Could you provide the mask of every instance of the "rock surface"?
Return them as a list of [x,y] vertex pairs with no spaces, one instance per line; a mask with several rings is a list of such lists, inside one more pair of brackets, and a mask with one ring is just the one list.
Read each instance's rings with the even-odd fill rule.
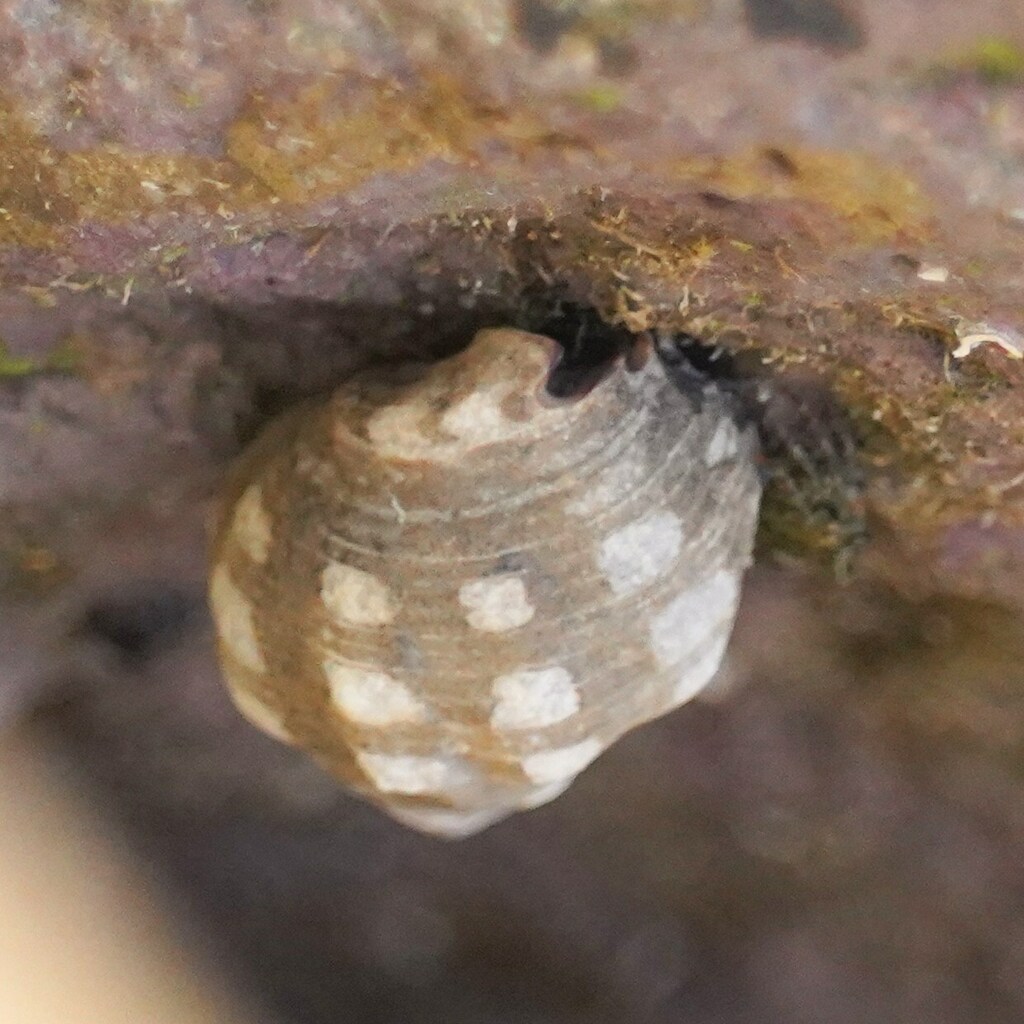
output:
[[[0,718],[35,708],[142,845],[162,862],[281,1021],[480,1021],[1019,1021],[1023,1008],[1021,752],[1024,741],[1024,389],[1021,249],[1024,244],[1024,14],[1001,0],[860,0],[517,0],[62,2],[1,3],[0,199]],[[769,495],[730,670],[712,699],[626,739],[556,804],[455,848],[407,834],[345,797],[297,755],[257,736],[232,713],[214,671],[203,594],[206,525],[226,466],[268,415],[376,358],[448,352],[488,323],[567,328],[597,321],[687,335],[687,353],[728,387],[762,428]]]

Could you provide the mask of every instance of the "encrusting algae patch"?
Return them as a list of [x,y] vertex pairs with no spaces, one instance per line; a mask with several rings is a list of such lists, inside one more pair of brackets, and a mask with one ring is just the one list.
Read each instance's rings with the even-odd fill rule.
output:
[[304,88],[293,99],[281,100],[255,96],[228,133],[227,152],[233,162],[285,202],[300,202],[348,190],[376,173],[407,170],[433,158],[455,163],[465,158],[484,133],[497,125],[493,113],[482,117],[454,82],[439,78],[420,89],[405,89],[391,83],[376,81],[347,82],[332,80]]
[[65,231],[81,223],[117,224],[149,215],[212,216],[226,222],[247,211],[265,212],[276,204],[296,204],[346,192],[377,173],[409,171],[431,160],[470,165],[476,148],[485,138],[505,136],[515,148],[546,145],[548,129],[532,112],[508,113],[470,99],[456,81],[437,75],[412,88],[386,80],[352,76],[307,85],[285,100],[253,94],[226,131],[224,159],[181,153],[137,152],[113,144],[76,151],[60,151],[37,134],[7,105],[0,102],[0,129],[5,139],[5,160],[0,167],[0,244],[48,248],[58,244]]
[[[929,363],[930,383],[907,383],[864,354],[871,348],[954,350],[956,341],[950,310],[972,322],[985,320],[974,297],[957,282],[965,261],[946,272],[940,285],[925,298],[913,296],[897,276],[854,298],[837,252],[866,253],[889,246],[943,260],[931,199],[911,177],[864,154],[761,147],[729,154],[667,160],[632,154],[633,167],[655,180],[640,199],[601,186],[567,195],[538,219],[505,209],[474,210],[442,180],[434,197],[452,210],[417,226],[428,237],[438,228],[500,251],[509,270],[500,300],[515,304],[529,289],[572,286],[608,322],[635,332],[653,329],[684,332],[758,364],[757,376],[803,371],[824,383],[851,421],[872,500],[903,522],[932,526],[992,510],[991,482],[956,460],[974,434],[995,435],[1009,401],[977,403],[980,383],[998,399],[1010,369],[989,370],[981,354],[945,373],[940,355]],[[223,156],[135,152],[111,145],[66,153],[53,148],[7,107],[0,107],[0,125],[10,146],[0,173],[0,245],[40,249],[73,262],[75,235],[83,224],[106,226],[149,221],[151,232],[118,283],[97,275],[92,283],[124,298],[150,287],[147,265],[160,283],[191,287],[191,257],[201,246],[244,246],[266,235],[271,224],[288,234],[306,204],[347,193],[378,175],[405,175],[433,162],[468,175],[488,143],[503,143],[505,156],[492,160],[495,174],[529,181],[531,161],[568,161],[572,143],[545,123],[545,112],[486,105],[455,80],[438,75],[410,85],[342,72],[282,95],[251,95],[225,133]],[[806,555],[847,551],[865,532],[861,497],[844,470],[835,489],[805,488],[776,523],[784,548]],[[41,369],[13,352],[4,357],[7,376],[26,375]],[[677,208],[672,195],[681,190],[706,202]],[[734,201],[761,204],[767,218]],[[42,304],[44,288],[23,284]],[[801,488],[795,469],[785,480]],[[765,521],[771,522],[772,488]]]

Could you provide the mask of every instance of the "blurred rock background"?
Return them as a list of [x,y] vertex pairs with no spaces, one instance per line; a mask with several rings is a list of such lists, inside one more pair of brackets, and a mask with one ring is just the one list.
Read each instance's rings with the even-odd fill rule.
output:
[[[1024,8],[998,0],[705,0],[341,0],[3,1],[0,6],[0,603],[0,720],[30,722],[62,758],[60,790],[84,788],[151,880],[204,937],[198,950],[276,1022],[601,1022],[1011,1024],[1024,1013],[1023,800],[1024,429],[1021,252],[1024,241]],[[556,803],[454,846],[411,834],[345,796],[300,756],[255,733],[233,713],[216,677],[203,594],[205,529],[225,467],[269,415],[374,358],[447,352],[485,323],[566,326],[589,318],[686,335],[689,355],[727,386],[762,430],[768,488],[759,547],[727,668],[707,698],[624,739]],[[48,789],[35,802],[73,820]]]
[[82,792],[80,777],[36,731],[23,729],[7,734],[0,745],[0,873],[0,915],[5,923],[0,936],[0,1019],[7,1024],[49,1024],[60,1019],[84,1024],[108,1024],[139,1019],[156,1024],[237,1024],[253,1019],[211,969],[204,939],[172,906],[171,898],[127,850],[118,833]]

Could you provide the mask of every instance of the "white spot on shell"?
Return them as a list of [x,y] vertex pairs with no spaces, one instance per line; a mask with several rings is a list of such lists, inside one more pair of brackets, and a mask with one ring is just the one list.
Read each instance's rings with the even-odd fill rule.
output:
[[502,675],[493,680],[492,692],[497,702],[490,717],[492,727],[498,730],[509,730],[541,728],[563,721],[579,711],[580,699],[569,672],[561,667],[548,667],[539,669],[528,669]]
[[212,574],[209,598],[219,638],[235,660],[253,672],[265,672],[266,666],[262,651],[256,635],[251,604],[231,579],[226,566],[218,565]]
[[471,392],[467,397],[450,407],[441,418],[441,427],[448,434],[473,445],[492,443],[502,440],[516,432],[518,425],[504,414],[500,404],[508,396],[509,384],[504,384]]
[[248,691],[232,688],[230,692],[232,700],[240,714],[259,730],[280,741],[288,743],[292,743],[292,738],[285,726],[278,712],[268,706]]
[[396,614],[396,603],[386,585],[372,574],[343,563],[330,563],[323,571],[321,579],[321,597],[331,617],[340,625],[357,625],[378,626],[392,623]]
[[381,727],[425,720],[426,708],[403,684],[385,673],[328,658],[323,666],[334,703],[348,719],[361,725]]
[[598,557],[598,565],[616,595],[630,594],[669,571],[678,555],[682,542],[681,522],[674,513],[665,511],[655,513],[616,530],[602,541]]
[[509,814],[511,809],[506,807],[481,810],[464,810],[430,807],[403,808],[389,807],[387,812],[402,824],[426,833],[448,838],[465,838],[478,832]]
[[237,503],[232,522],[231,533],[248,556],[260,565],[267,562],[272,541],[272,528],[270,518],[263,505],[261,488],[257,483],[247,488]]
[[[476,448],[525,436],[548,436],[554,427],[574,415],[573,407],[544,402],[538,389],[549,373],[551,343],[538,344],[539,338],[510,329],[479,331],[468,350],[441,363],[411,385],[396,404],[377,409],[365,421],[366,436],[381,458],[399,461],[425,461],[442,464],[458,463]],[[515,397],[513,415],[506,414],[511,396]]]
[[685,667],[675,686],[673,693],[673,706],[678,706],[691,700],[707,686],[719,671],[729,640],[729,630],[724,630],[722,634],[711,643],[697,661]]
[[675,667],[694,654],[699,657],[703,647],[713,633],[724,628],[726,633],[735,613],[739,590],[738,578],[724,570],[720,570],[699,585],[680,594],[652,618],[650,626],[651,643],[656,658],[664,667]]
[[503,632],[517,628],[527,623],[534,617],[535,610],[528,598],[526,586],[519,577],[486,577],[463,584],[459,590],[459,601],[468,610],[467,621],[473,628],[487,632]]
[[569,777],[531,790],[519,800],[518,807],[522,809],[530,809],[539,807],[555,799],[567,790],[573,781],[573,776]]
[[726,417],[720,420],[712,437],[704,456],[705,465],[709,468],[713,468],[723,462],[733,458],[738,453],[738,430],[734,422],[730,418]]
[[571,746],[531,754],[522,760],[522,770],[533,783],[544,785],[572,778],[595,759],[603,748],[598,739],[591,737]]
[[399,458],[416,459],[429,456],[434,445],[422,432],[421,425],[429,409],[423,402],[411,402],[402,404],[380,407],[366,421],[366,431],[369,439],[382,455]]
[[365,430],[370,441],[383,457],[414,461],[423,460],[446,463],[463,457],[468,449],[508,439],[530,429],[530,424],[506,418],[501,406],[513,387],[513,382],[501,381],[487,388],[478,383],[477,389],[449,408],[437,420],[432,401],[443,396],[435,394],[419,395],[407,402],[378,409],[368,418]]
[[631,492],[643,482],[646,470],[643,461],[632,458],[621,458],[601,471],[594,486],[566,504],[566,511],[573,515],[584,517],[591,516],[613,506],[627,498]]
[[379,792],[411,795],[430,794],[444,794],[462,788],[471,780],[470,774],[464,766],[450,759],[409,755],[395,755],[363,750],[356,753],[357,763]]

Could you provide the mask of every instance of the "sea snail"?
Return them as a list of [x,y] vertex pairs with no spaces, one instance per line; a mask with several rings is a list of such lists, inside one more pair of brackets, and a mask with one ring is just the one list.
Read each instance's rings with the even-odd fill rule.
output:
[[623,733],[688,701],[714,677],[726,648],[751,547],[760,493],[751,436],[738,428],[724,397],[709,384],[698,401],[671,383],[661,359],[638,346],[569,388],[554,385],[564,350],[551,339],[513,329],[486,329],[461,353],[426,368],[367,372],[349,379],[324,403],[294,410],[272,424],[236,467],[214,542],[209,592],[224,675],[239,710],[263,731],[302,748],[352,789],[412,828],[448,837],[468,836],[515,811],[538,806],[561,794],[580,771]]

